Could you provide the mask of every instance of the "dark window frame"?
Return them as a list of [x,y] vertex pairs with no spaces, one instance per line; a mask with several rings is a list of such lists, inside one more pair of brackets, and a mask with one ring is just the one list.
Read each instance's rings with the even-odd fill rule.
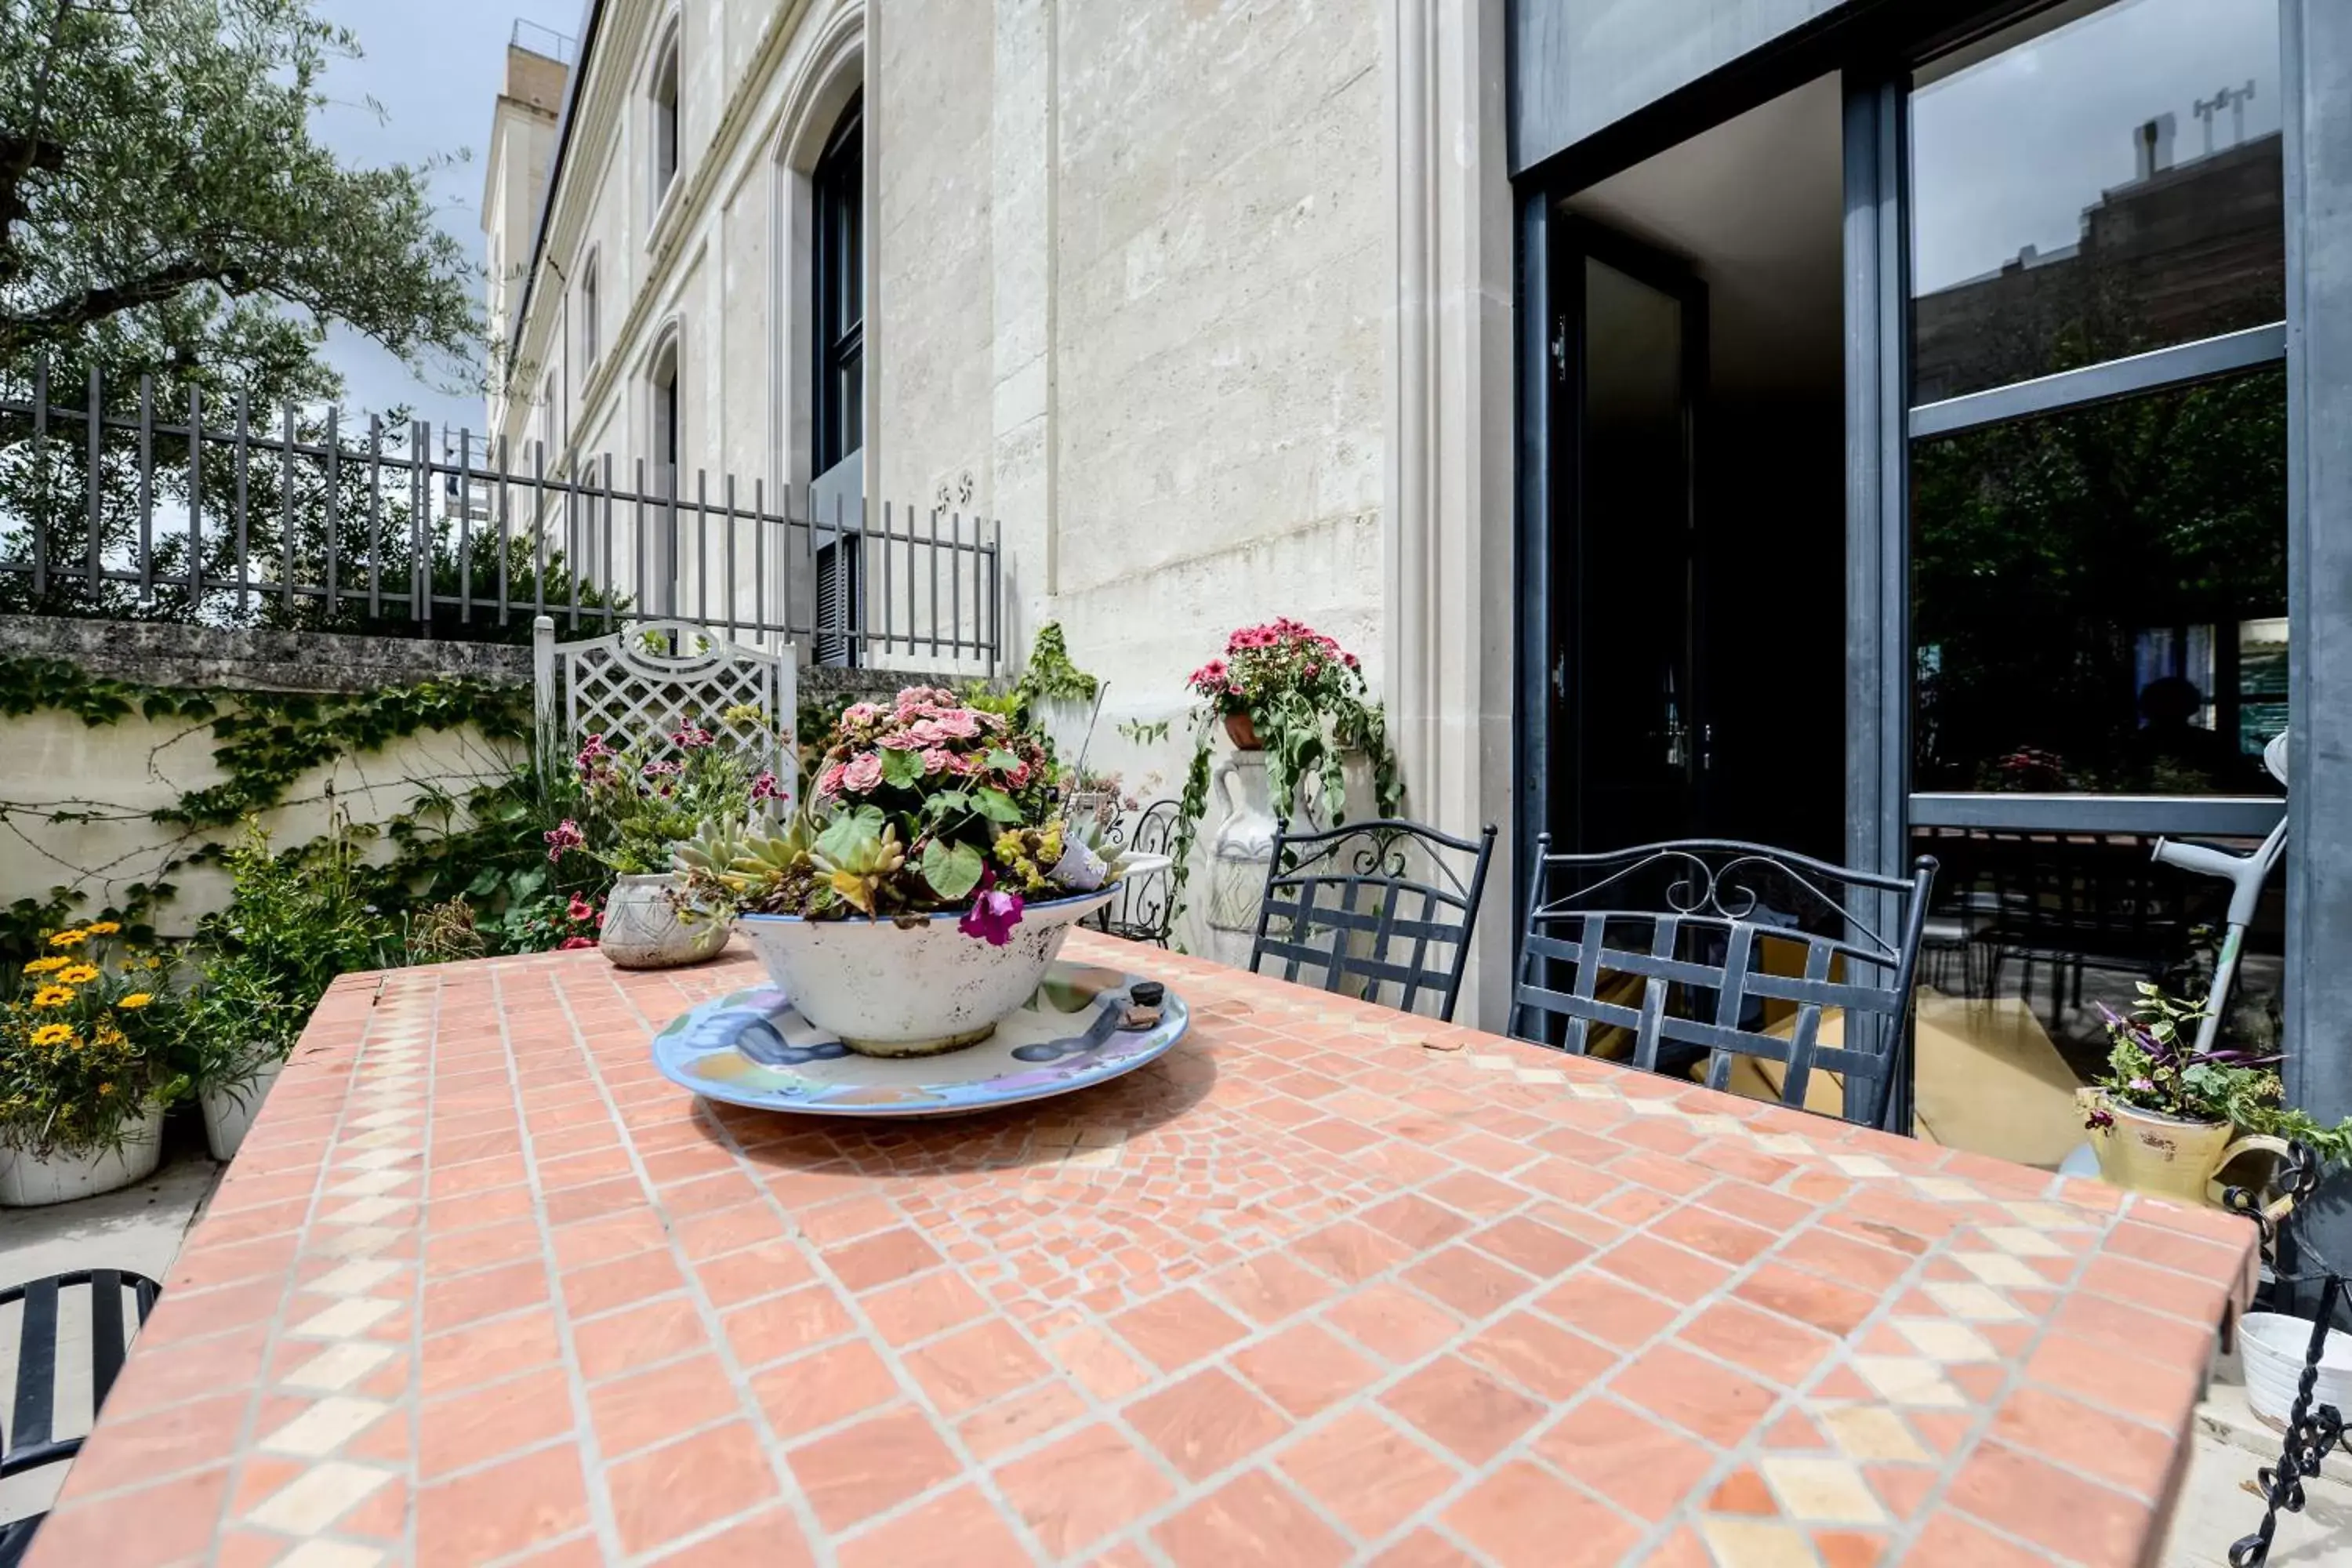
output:
[[845,108],[812,174],[812,351],[809,370],[812,387],[812,474],[822,475],[863,445],[864,197],[862,92]]
[[[1912,288],[1909,236],[1914,209],[1909,142],[1913,75],[1933,61],[2041,16],[2074,8],[2064,0],[1989,11],[1979,26],[1919,43],[1858,95],[1876,101],[1870,110],[1848,114],[1849,233],[1857,199],[1877,209],[1876,277],[1879,452],[1885,484],[1872,528],[1883,526],[1884,614],[1900,616],[1901,637],[1894,640],[1870,744],[1880,748],[1903,810],[1883,826],[1878,858],[1890,864],[1903,858],[1910,826],[1939,826],[2259,837],[2284,814],[2284,800],[2268,795],[2156,795],[1921,791],[1911,788],[1916,647],[1911,630],[1911,454],[1918,442],[2240,375],[2288,360],[2288,323],[2281,321],[1939,400],[1911,403]],[[1856,192],[1853,174],[1859,166],[1877,174],[1868,190]],[[1850,437],[1860,439],[1864,427],[1850,416]]]

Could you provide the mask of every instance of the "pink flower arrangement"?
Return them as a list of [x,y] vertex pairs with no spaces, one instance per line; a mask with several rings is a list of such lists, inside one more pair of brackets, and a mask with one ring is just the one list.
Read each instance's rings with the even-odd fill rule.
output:
[[1294,691],[1313,698],[1362,693],[1364,686],[1357,656],[1341,648],[1335,639],[1287,616],[1240,629],[1230,635],[1223,657],[1210,659],[1188,677],[1189,689],[1223,712],[1249,712],[1253,703]]
[[[945,689],[913,687],[900,691],[890,706],[861,701],[844,710],[816,773],[814,791],[819,803],[967,784],[1015,793],[1044,774],[1044,755],[1034,738],[1015,733],[1003,715],[969,707]],[[913,758],[911,773],[900,764],[895,773],[885,768],[889,752]]]

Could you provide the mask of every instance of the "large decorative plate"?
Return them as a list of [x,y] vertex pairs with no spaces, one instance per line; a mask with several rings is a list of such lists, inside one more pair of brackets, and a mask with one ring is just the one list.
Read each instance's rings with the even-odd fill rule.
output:
[[1148,977],[1057,960],[1034,996],[986,1041],[925,1058],[880,1058],[859,1056],[801,1017],[783,992],[771,985],[742,991],[699,1005],[665,1027],[652,1041],[655,1064],[671,1081],[709,1099],[761,1110],[866,1117],[920,1117],[982,1110],[1066,1093],[1131,1072],[1166,1052],[1188,1027],[1188,1009],[1172,989],[1165,991],[1159,1021],[1145,1029],[1123,1028],[1133,986]]

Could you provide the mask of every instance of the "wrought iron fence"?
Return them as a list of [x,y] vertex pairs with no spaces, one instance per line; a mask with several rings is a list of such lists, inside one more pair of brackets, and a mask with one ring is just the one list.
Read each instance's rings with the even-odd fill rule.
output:
[[0,388],[0,611],[279,626],[494,641],[526,641],[534,616],[550,614],[563,629],[602,631],[646,616],[693,617],[750,643],[805,642],[820,664],[917,661],[995,669],[1002,652],[1002,542],[997,522],[956,512],[813,497],[809,489],[616,465],[608,455],[561,459],[531,442],[518,453],[469,434],[369,417],[362,437],[333,407],[252,410],[239,395],[222,409],[189,389],[184,408],[160,409],[151,379],[115,388],[91,374],[79,399],[55,398],[45,370],[27,386]]

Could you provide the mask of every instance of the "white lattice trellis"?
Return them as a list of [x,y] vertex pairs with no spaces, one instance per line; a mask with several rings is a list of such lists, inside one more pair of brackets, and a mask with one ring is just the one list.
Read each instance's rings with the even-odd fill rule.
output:
[[796,701],[795,664],[790,657],[737,644],[707,626],[688,621],[660,619],[638,622],[609,636],[558,645],[551,617],[535,622],[535,677],[538,742],[543,766],[555,767],[590,734],[601,733],[616,745],[638,740],[669,750],[671,734],[692,723],[751,754],[788,784],[793,777],[793,758],[777,735],[790,730]]

